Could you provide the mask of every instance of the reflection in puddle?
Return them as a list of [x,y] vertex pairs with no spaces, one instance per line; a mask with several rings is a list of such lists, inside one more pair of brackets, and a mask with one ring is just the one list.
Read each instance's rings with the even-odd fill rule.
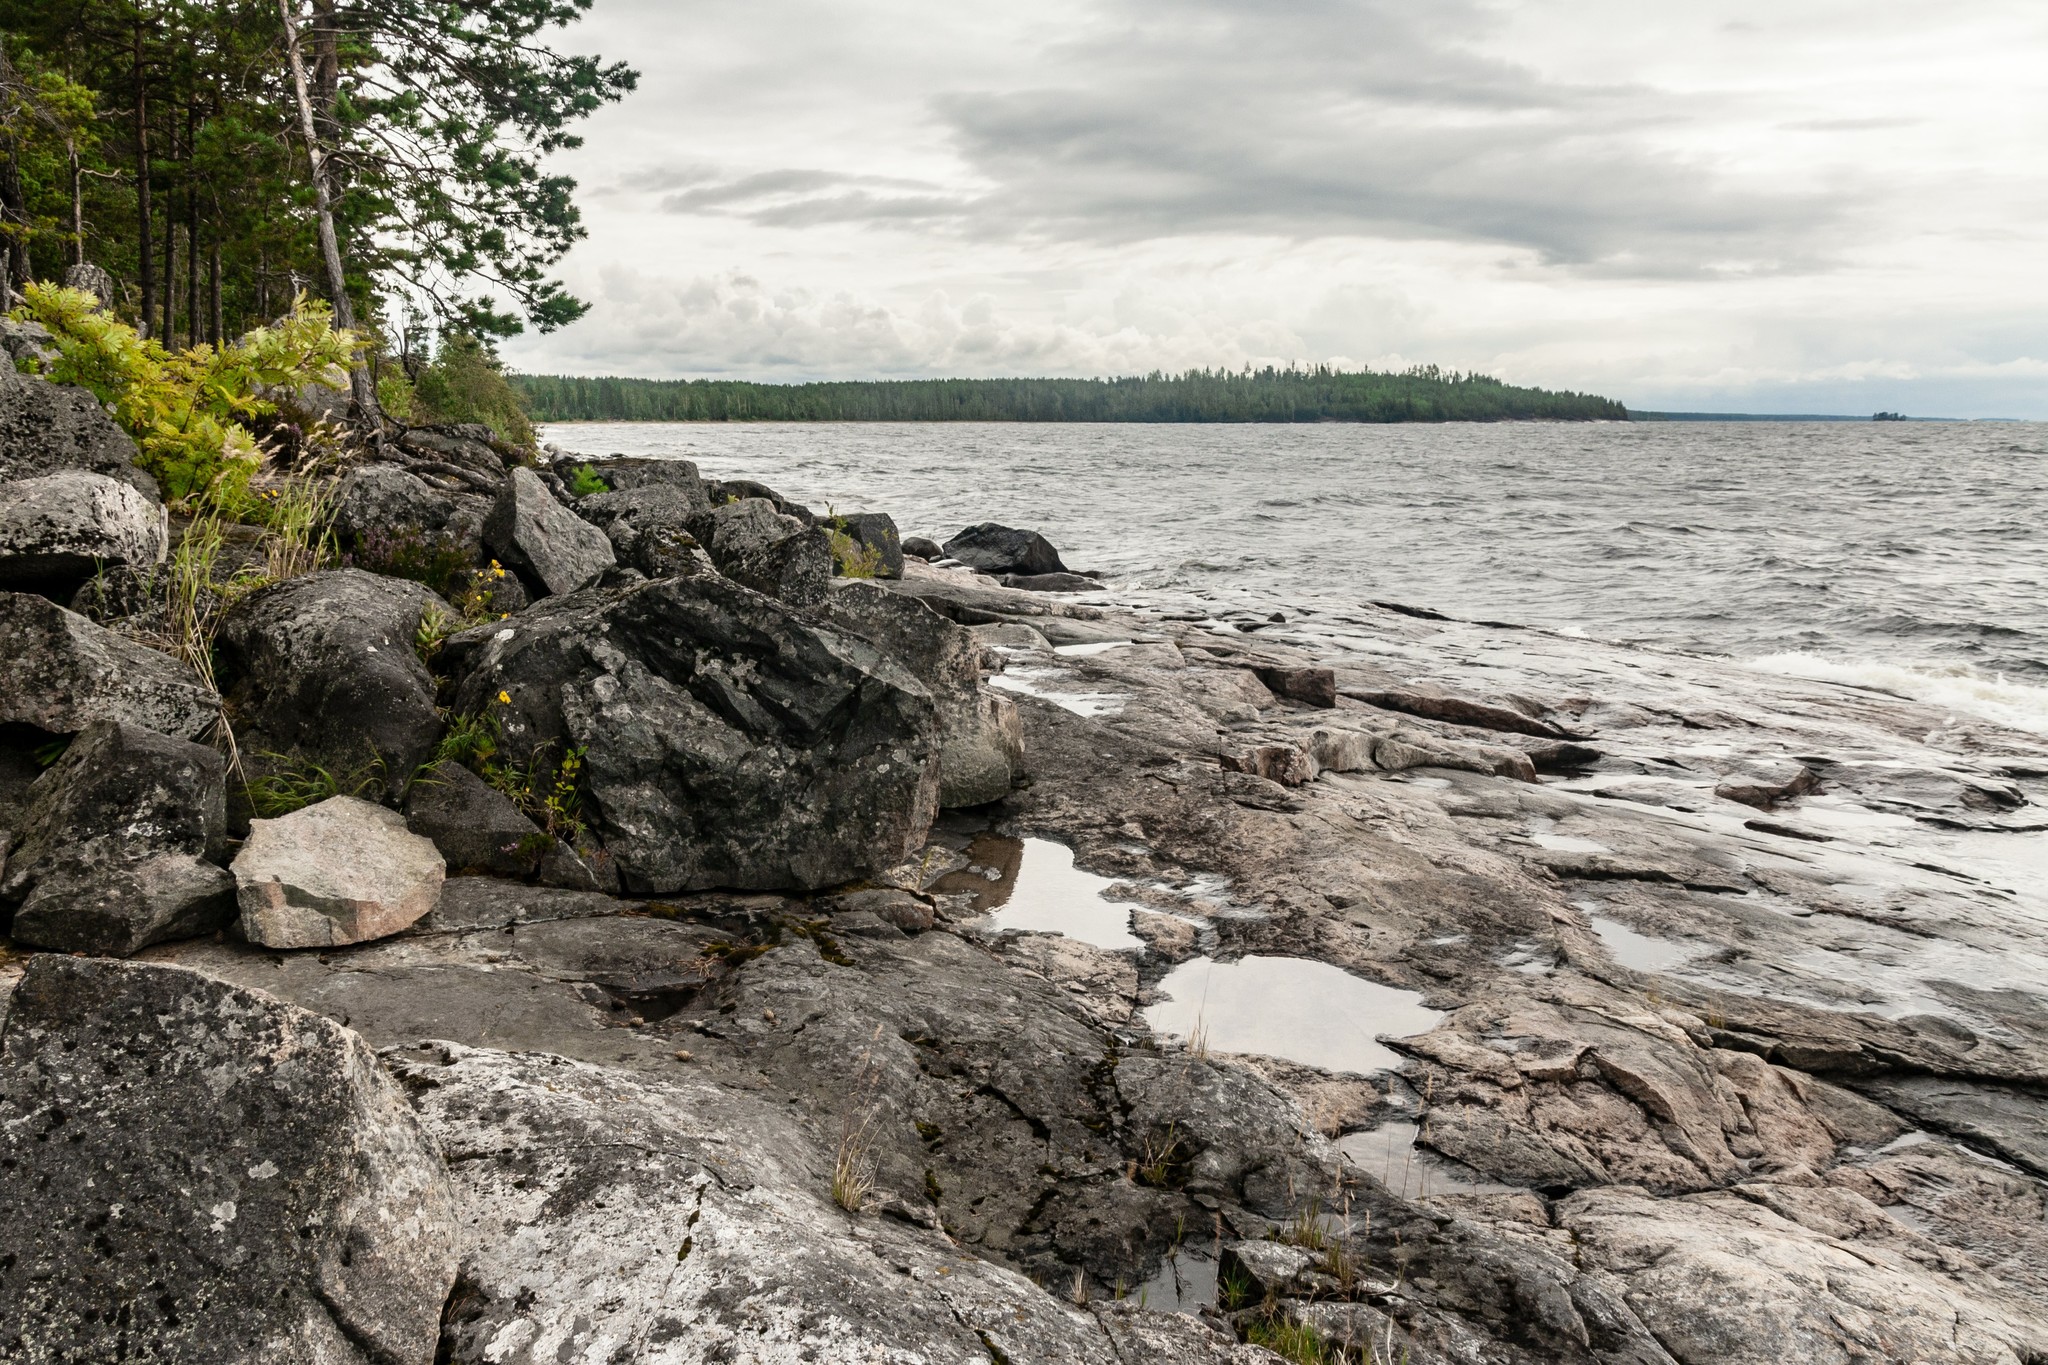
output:
[[988,679],[991,686],[1049,701],[1076,714],[1090,717],[1113,713],[1121,709],[1127,699],[1120,694],[1059,691],[1051,685],[1052,681],[1065,679],[1071,676],[1059,670],[1047,668],[1011,668]]
[[1217,1263],[1213,1258],[1182,1246],[1167,1255],[1159,1271],[1127,1296],[1151,1311],[1193,1313],[1217,1300]]
[[1404,1199],[1417,1200],[1444,1195],[1510,1193],[1519,1192],[1516,1187],[1489,1181],[1477,1171],[1417,1146],[1419,1131],[1417,1123],[1392,1119],[1371,1130],[1346,1134],[1335,1143],[1352,1164],[1376,1179],[1391,1192]]
[[1642,934],[1616,921],[1589,913],[1588,919],[1609,955],[1620,965],[1638,971],[1661,971],[1681,964],[1699,955],[1700,950],[1695,946]]
[[1102,893],[1113,881],[1076,868],[1072,850],[1054,841],[1034,838],[1019,840],[983,835],[976,838],[968,850],[970,866],[933,884],[936,891],[973,893],[975,909],[991,913],[987,923],[994,928],[1058,934],[1110,950],[1141,948],[1144,943],[1130,930],[1132,904],[1107,901]]
[[1057,646],[1052,651],[1057,655],[1069,657],[1090,657],[1133,644],[1128,640],[1114,640]]
[[1222,964],[1204,956],[1179,965],[1159,985],[1164,999],[1143,1011],[1154,1032],[1202,1042],[1213,1051],[1270,1056],[1333,1072],[1365,1074],[1397,1067],[1402,1058],[1375,1039],[1379,1035],[1405,1037],[1431,1030],[1444,1016],[1420,1005],[1420,994],[1371,982],[1329,964],[1301,958],[1253,956]]
[[1613,851],[1609,846],[1590,839],[1542,832],[1525,835],[1530,843],[1547,850],[1560,852],[1609,853]]

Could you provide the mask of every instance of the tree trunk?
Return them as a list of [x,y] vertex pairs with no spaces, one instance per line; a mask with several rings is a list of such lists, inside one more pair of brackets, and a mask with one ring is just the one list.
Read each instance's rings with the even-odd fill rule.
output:
[[222,344],[224,339],[224,324],[222,300],[222,245],[216,240],[213,244],[210,256],[209,281],[211,326],[209,339],[217,350]]
[[71,247],[69,265],[80,266],[84,265],[82,190],[83,173],[81,159],[74,140],[67,138],[71,199]]
[[156,301],[156,282],[154,268],[152,205],[146,87],[142,26],[139,22],[134,29],[133,48],[133,74],[135,93],[135,119],[137,195],[139,227],[138,256],[141,294],[138,330],[143,337],[150,337]]
[[[327,158],[317,131],[301,42],[291,0],[278,0],[303,137],[306,143],[315,196],[317,233],[337,325],[353,331],[355,321],[334,224]],[[358,418],[368,426],[373,440],[381,446],[381,419],[373,382],[359,358],[351,370],[351,389]]]
[[194,101],[188,97],[186,113],[185,148],[187,171],[185,190],[186,229],[185,236],[186,260],[186,307],[187,345],[197,345],[202,339],[202,318],[199,269],[200,246],[199,231],[199,203],[195,161],[196,151],[196,127]]

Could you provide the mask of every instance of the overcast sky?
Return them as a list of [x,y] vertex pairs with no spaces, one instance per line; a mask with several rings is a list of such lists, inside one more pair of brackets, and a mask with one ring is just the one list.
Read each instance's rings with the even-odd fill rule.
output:
[[1120,373],[1294,361],[1385,367],[1425,362],[1613,396],[1639,408],[2048,416],[2048,5],[2039,0],[1048,0],[1003,5],[907,0],[600,0],[565,45],[628,60],[643,72],[639,92],[588,121],[586,146],[559,159],[578,180],[590,235],[562,267],[592,313],[569,329],[508,344],[508,358],[528,371],[763,378]]

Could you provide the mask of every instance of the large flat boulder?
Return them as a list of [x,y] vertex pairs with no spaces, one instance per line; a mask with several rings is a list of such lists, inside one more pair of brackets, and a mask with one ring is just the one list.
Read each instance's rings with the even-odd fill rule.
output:
[[132,485],[104,474],[83,470],[65,470],[0,486],[0,587],[19,588],[72,587],[102,567],[150,568],[164,562],[168,548],[167,510]]
[[0,592],[0,723],[24,723],[55,734],[74,734],[99,718],[119,719],[180,738],[196,738],[218,719],[219,700],[184,663],[107,629],[38,595]]
[[99,720],[87,727],[31,788],[28,810],[0,879],[0,905],[16,906],[11,933],[17,941],[44,948],[125,956],[151,943],[210,931],[232,918],[234,881],[220,865],[225,839],[225,762],[216,750],[116,720]]
[[882,649],[853,633],[814,623],[783,604],[713,574],[585,590],[449,640],[443,654],[457,681],[456,708],[498,717],[508,759],[553,764],[571,747],[583,750],[583,811],[631,890],[653,892],[715,887],[815,889],[867,876],[899,862],[923,840],[937,805],[937,719],[929,692]]
[[31,961],[0,1034],[0,1170],[6,1171],[6,1217],[0,1220],[0,1358],[31,1364],[120,1360],[178,1365],[431,1365],[456,1264],[452,1194],[440,1156],[360,1036],[318,1015],[180,968],[43,955]]
[[432,841],[409,831],[403,817],[388,809],[350,796],[336,796],[275,819],[252,821],[250,834],[231,865],[245,938],[272,948],[329,947],[384,937],[408,927],[435,908],[446,872],[442,857]]
[[431,607],[447,612],[446,604],[419,584],[349,568],[306,575],[260,590],[233,606],[224,618],[219,638],[222,683],[233,710],[246,766],[257,776],[287,761],[316,763],[337,775],[355,774],[379,764],[383,788],[399,792],[434,746],[443,726],[435,704],[435,682],[414,651],[421,615]]
[[19,374],[10,366],[0,366],[0,482],[20,480],[71,469],[100,473],[129,484],[153,500],[160,496],[154,478],[133,464],[138,449],[91,392],[78,386],[53,384],[41,378]]
[[1013,702],[981,684],[979,641],[965,628],[941,616],[924,603],[868,583],[841,582],[821,608],[822,618],[871,640],[903,665],[930,693],[937,709],[941,741],[939,802],[945,808],[977,805],[1004,798],[1024,771],[1021,723]]
[[720,506],[711,513],[706,544],[712,561],[723,575],[750,588],[796,606],[809,606],[822,600],[832,575],[833,559],[828,534],[791,515],[779,513],[766,498],[746,498]]
[[559,595],[578,588],[615,563],[611,543],[603,532],[560,503],[539,476],[523,467],[512,470],[483,524],[483,543],[507,566],[516,570],[535,594]]

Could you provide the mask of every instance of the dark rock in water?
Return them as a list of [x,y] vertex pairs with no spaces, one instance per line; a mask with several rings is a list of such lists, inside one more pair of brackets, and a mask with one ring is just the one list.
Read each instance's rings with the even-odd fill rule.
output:
[[334,528],[338,540],[361,568],[443,585],[453,576],[483,561],[482,526],[491,504],[480,494],[442,492],[412,473],[392,464],[371,464],[354,470],[342,481],[337,498]]
[[99,569],[126,566],[153,568],[164,560],[168,547],[167,515],[163,507],[128,483],[91,471],[65,470],[0,486],[0,587],[59,589],[67,594]]
[[1076,592],[1101,590],[1101,582],[1082,575],[1064,572],[1036,574],[1007,574],[1002,577],[1003,586],[1020,590],[1044,592]]
[[361,1038],[324,1017],[180,968],[44,955],[29,963],[0,1038],[0,1169],[7,1171],[7,1218],[0,1220],[0,1357],[19,1362],[149,1361],[175,1365],[431,1365],[456,1264],[452,1195],[439,1153]]
[[1274,694],[1322,708],[1336,707],[1338,694],[1334,670],[1327,667],[1257,667],[1253,671]]
[[560,503],[532,470],[516,468],[511,473],[482,527],[484,544],[508,567],[519,571],[530,589],[540,594],[562,594],[581,586],[615,564],[611,543],[604,533]]
[[777,512],[767,500],[750,498],[717,507],[709,516],[710,533],[706,544],[712,561],[727,578],[795,606],[810,606],[823,600],[832,575],[832,556],[826,532]]
[[905,554],[929,561],[944,558],[944,551],[938,543],[926,537],[910,537],[903,540],[901,547]]
[[443,724],[435,706],[435,683],[414,650],[422,614],[432,605],[445,613],[446,605],[418,584],[345,568],[303,576],[258,591],[230,609],[221,628],[222,682],[233,704],[244,762],[258,775],[278,767],[265,753],[313,761],[341,778],[378,763],[385,790],[398,793],[438,739]]
[[138,451],[132,439],[115,423],[92,393],[81,387],[55,384],[15,372],[11,365],[0,365],[0,481],[14,481],[67,470],[81,470],[103,474],[129,484],[154,501],[160,494],[153,477],[132,463]]
[[826,620],[863,636],[881,647],[925,687],[937,707],[941,741],[939,802],[945,808],[976,805],[1004,798],[1023,771],[1021,724],[1013,702],[981,685],[979,644],[965,628],[945,618],[920,601],[867,583],[839,583],[821,609]]
[[707,482],[707,493],[713,507],[754,498],[763,499],[771,503],[778,514],[793,516],[808,527],[820,520],[805,506],[786,498],[768,486],[748,479]]
[[585,812],[631,891],[662,892],[720,886],[749,889],[822,888],[872,874],[902,860],[924,837],[937,806],[937,717],[928,691],[880,648],[857,635],[816,625],[776,601],[717,576],[705,575],[585,590],[450,640],[446,656],[458,679],[457,709],[499,715],[507,757],[553,763],[570,746],[584,749]]
[[1056,549],[1038,532],[1010,528],[994,523],[981,523],[966,528],[943,545],[944,554],[980,571],[996,575],[1043,575],[1069,572]]
[[1770,809],[1781,801],[1820,790],[1818,774],[1795,760],[1785,759],[1770,761],[1760,760],[1752,761],[1724,777],[1715,788],[1715,794],[1725,799],[1761,809]]
[[102,719],[87,727],[31,789],[29,806],[0,881],[0,904],[16,905],[12,935],[19,941],[45,948],[125,956],[153,942],[210,931],[233,917],[233,879],[217,864],[224,854],[225,778],[223,758],[213,749],[122,722]]
[[167,655],[133,642],[41,597],[27,594],[0,593],[0,723],[24,723],[55,734],[73,734],[99,718],[122,720],[180,738],[195,738],[212,725],[219,713],[219,701],[188,667]]
[[362,942],[399,932],[435,909],[446,870],[434,843],[408,830],[402,817],[386,808],[342,794],[273,819],[257,819],[233,863],[242,934],[251,941],[275,948],[328,947]]
[[424,772],[411,786],[404,806],[409,829],[433,841],[451,872],[480,872],[503,877],[527,878],[540,869],[556,842],[534,824],[508,797],[456,762],[443,762]]
[[[649,479],[630,486],[577,499],[574,511],[606,534],[617,560],[652,578],[715,571],[696,535],[710,524],[709,509],[700,486],[686,481],[658,481]],[[647,464],[684,463],[642,461]]]
[[[903,574],[903,549],[895,522],[888,514],[870,512],[841,515],[831,520],[830,528],[847,537],[858,552],[864,552],[873,565],[872,572],[862,575],[887,579],[900,579]],[[834,566],[843,574],[846,570],[845,563]]]

